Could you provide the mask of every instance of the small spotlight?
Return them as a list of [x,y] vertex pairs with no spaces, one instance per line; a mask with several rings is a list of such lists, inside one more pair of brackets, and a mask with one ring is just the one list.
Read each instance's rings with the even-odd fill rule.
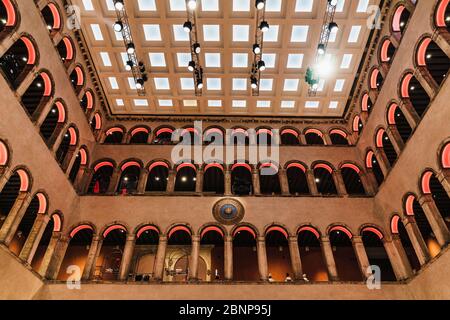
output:
[[338,23],[332,22],[330,22],[328,26],[330,32],[337,32],[339,28],[337,24]]
[[188,0],[187,3],[188,8],[191,10],[195,10],[197,5],[196,0]]
[[187,180],[187,179],[184,175],[181,179],[182,182],[186,182]]
[[256,0],[255,3],[256,8],[259,10],[263,9],[265,5],[265,0]]
[[336,6],[338,2],[338,0],[328,0],[328,3],[332,6]]
[[126,63],[125,68],[127,71],[131,71],[133,66],[134,66],[134,64],[132,60],[128,60]]
[[253,46],[253,50],[254,54],[258,54],[261,53],[261,48],[258,44],[254,44]]
[[319,177],[318,179],[317,177],[315,180],[316,183],[319,183],[320,181]]
[[257,66],[258,70],[263,71],[266,69],[266,66],[264,61],[263,60],[259,60]]
[[198,79],[197,82],[197,87],[198,89],[202,89],[203,88],[203,84],[202,79]]
[[199,43],[194,43],[193,45],[193,49],[196,54],[199,54],[201,51],[201,47]]
[[113,26],[114,30],[117,32],[121,32],[123,29],[123,23],[120,21],[116,21]]
[[141,60],[138,64],[140,72],[143,73],[146,71],[145,65]]
[[144,84],[144,80],[140,78],[138,80],[137,78],[136,84],[136,88],[138,89],[142,89],[142,88]]
[[124,4],[123,0],[115,0],[114,3],[115,8],[118,10],[122,10],[124,8]]
[[194,61],[190,61],[188,65],[188,70],[192,72],[194,71],[196,65]]
[[250,80],[251,80],[251,87],[252,89],[256,89],[258,86],[258,82],[257,80],[253,75]]
[[427,54],[426,57],[428,59],[429,59],[433,56],[431,54]]
[[262,32],[267,32],[269,30],[269,26],[268,22],[264,20],[265,21],[262,21],[259,27]]
[[186,21],[183,25],[183,27],[184,31],[188,33],[192,31],[192,23],[190,21]]
[[134,54],[135,52],[135,47],[134,43],[131,43],[127,44],[127,53],[130,54]]
[[321,55],[325,54],[325,45],[323,44],[319,44],[318,47],[318,54]]

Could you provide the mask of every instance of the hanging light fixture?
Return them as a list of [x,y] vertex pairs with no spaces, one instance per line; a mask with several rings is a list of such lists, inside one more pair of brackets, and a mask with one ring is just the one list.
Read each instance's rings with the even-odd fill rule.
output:
[[183,27],[184,31],[188,33],[192,31],[192,23],[190,21],[186,21],[183,25]]
[[198,54],[201,52],[201,47],[199,43],[194,43],[193,48],[194,52]]
[[114,0],[114,5],[117,10],[123,10],[124,6],[124,4],[123,0]]
[[253,47],[253,53],[256,54],[260,54],[261,52],[261,48],[258,44],[254,44]]
[[121,32],[123,29],[123,23],[120,21],[116,21],[113,26],[114,30],[117,32]]
[[256,0],[255,3],[256,8],[259,10],[263,9],[265,6],[265,0]]
[[259,27],[262,32],[266,32],[268,31],[270,27],[267,21],[263,20],[265,21],[262,21]]
[[188,69],[191,73],[192,72],[195,70],[195,66],[196,66],[195,62],[191,60],[188,65]]
[[187,3],[188,8],[191,10],[195,10],[197,5],[197,4],[196,0],[188,0]]
[[134,54],[135,52],[135,47],[134,43],[128,43],[127,46],[127,53],[130,54]]

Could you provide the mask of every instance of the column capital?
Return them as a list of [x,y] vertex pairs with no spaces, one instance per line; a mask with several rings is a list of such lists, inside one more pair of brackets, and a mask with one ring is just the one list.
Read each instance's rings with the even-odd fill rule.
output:
[[257,236],[257,240],[256,238],[257,242],[264,242],[265,244],[265,237],[263,236]]
[[167,242],[168,240],[167,236],[163,235],[160,235],[159,237],[159,241],[162,242]]
[[225,235],[224,237],[224,241],[227,242],[232,242],[233,240],[233,236],[231,235]]
[[200,242],[200,236],[198,235],[193,235],[191,236],[192,242]]
[[135,234],[129,234],[128,236],[127,234],[126,241],[135,241],[136,237]]
[[352,237],[352,242],[355,243],[363,243],[362,236],[358,235],[356,235]]
[[289,237],[288,235],[288,241],[291,242],[298,242],[298,238],[299,237],[295,236],[290,235]]

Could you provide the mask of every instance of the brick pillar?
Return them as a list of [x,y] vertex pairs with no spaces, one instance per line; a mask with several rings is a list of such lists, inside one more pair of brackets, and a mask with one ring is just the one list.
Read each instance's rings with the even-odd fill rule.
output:
[[289,242],[289,248],[290,252],[291,264],[294,275],[293,274],[294,279],[298,280],[303,278],[302,264],[298,245],[298,240],[296,236],[290,236],[288,240]]
[[268,278],[268,270],[267,255],[266,250],[265,237],[257,237],[257,247],[258,267],[261,281],[266,281]]
[[168,240],[166,236],[160,235],[159,240],[157,252],[154,265],[154,278],[157,280],[163,280],[164,275],[165,257],[166,253],[167,243]]
[[102,244],[102,240],[101,240],[99,235],[93,235],[89,249],[88,255],[86,261],[82,276],[82,280],[91,280],[93,274],[95,270],[95,264],[97,256],[97,251],[99,254],[99,248],[101,249]]
[[230,196],[232,195],[231,184],[231,172],[227,167],[224,172],[224,176],[225,190],[224,195],[226,196]]
[[107,192],[110,194],[112,194],[116,193],[118,187],[120,182],[121,170],[118,168],[114,168],[110,181]]
[[333,170],[332,175],[334,183],[335,183],[338,194],[338,195],[343,196],[347,196],[348,194],[346,190],[345,184],[342,175],[341,170]]
[[19,258],[28,263],[31,263],[43,234],[48,223],[50,219],[50,216],[43,214],[39,214],[38,213],[31,230],[21,251],[19,255]]
[[0,243],[4,243],[7,247],[8,246],[14,235],[19,225],[21,220],[27,209],[33,197],[27,192],[20,192],[13,206],[8,214],[6,219],[3,224],[0,230]]
[[52,259],[49,264],[47,269],[46,278],[51,280],[55,280],[57,277],[59,273],[67,248],[69,244],[70,238],[66,236],[61,236],[54,250]]
[[330,241],[328,236],[321,236],[321,246],[322,252],[327,269],[329,278],[329,280],[334,281],[338,281],[339,279],[335,262],[331,245]]
[[305,174],[306,174],[307,181],[309,190],[311,194],[311,195],[316,196],[320,195],[319,194],[316,182],[315,183],[315,178],[313,170],[309,169],[307,169]]
[[432,195],[428,194],[426,195],[422,195],[418,200],[423,209],[424,212],[436,238],[441,247],[445,246],[450,240],[450,233],[432,197]]
[[149,173],[148,169],[144,168],[141,168],[138,185],[137,189],[137,193],[140,194],[144,194],[145,192],[145,190]]
[[192,235],[192,246],[191,253],[189,261],[189,279],[192,280],[197,280],[198,278],[198,266],[200,247],[200,236],[196,235]]
[[231,281],[233,278],[233,240],[232,236],[228,235],[226,235],[224,239],[224,279],[227,280]]
[[198,169],[196,172],[196,179],[195,192],[198,193],[202,193],[203,191],[203,178],[204,172],[202,168],[198,168]]
[[55,250],[61,236],[61,232],[53,232],[45,253],[40,266],[38,272],[42,277],[45,277],[47,273],[50,263],[55,252]]
[[290,195],[289,188],[289,186],[287,174],[287,170],[283,169],[280,169],[278,173],[279,178],[280,182],[281,189],[282,195]]
[[136,235],[132,234],[127,236],[125,245],[123,253],[120,267],[119,272],[119,280],[127,280],[130,269],[131,263],[133,256],[135,244],[135,236]]
[[353,248],[355,252],[355,254],[357,258],[359,267],[364,280],[372,273],[368,273],[367,270],[370,265],[370,263],[361,236],[353,236],[352,241]]
[[176,171],[174,169],[170,169],[168,175],[168,179],[166,188],[168,193],[173,193],[175,188],[176,175]]
[[419,261],[421,266],[427,263],[430,259],[430,255],[428,249],[424,240],[416,223],[414,216],[406,216],[403,221],[403,224],[407,232],[417,257]]
[[255,195],[259,195],[261,194],[260,189],[259,172],[257,169],[253,169],[255,170],[252,170],[252,176],[253,190],[253,194]]
[[412,274],[412,270],[406,254],[400,240],[398,235],[394,235],[392,240],[390,241],[383,239],[383,244],[385,249],[387,253],[395,274],[398,281],[399,280],[404,280],[409,278]]

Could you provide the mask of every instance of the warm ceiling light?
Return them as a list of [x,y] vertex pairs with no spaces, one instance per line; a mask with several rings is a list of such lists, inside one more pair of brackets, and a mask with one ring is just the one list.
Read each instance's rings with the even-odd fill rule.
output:
[[258,10],[260,10],[264,8],[265,4],[265,0],[256,0],[255,5]]
[[136,84],[136,88],[138,89],[142,89],[142,88],[144,84],[144,80],[140,78],[138,80],[137,78]]
[[135,52],[135,47],[134,43],[131,43],[127,44],[127,53],[130,54],[134,54]]
[[253,75],[250,80],[251,80],[251,87],[252,89],[256,89],[258,85],[258,81],[257,80]]
[[318,54],[321,55],[325,54],[325,45],[323,44],[319,44],[318,47]]
[[124,8],[124,4],[123,0],[115,0],[114,5],[117,10],[122,10]]
[[265,21],[262,21],[259,27],[262,32],[267,32],[269,30],[269,26],[268,22],[264,20]]
[[190,61],[188,65],[188,70],[192,72],[194,71],[196,65],[194,61]]
[[121,21],[117,21],[115,22],[113,27],[116,32],[121,32],[123,29],[123,23]]
[[186,21],[183,25],[183,28],[185,32],[191,32],[192,30],[192,23],[190,21]]
[[337,23],[333,22],[330,22],[328,27],[330,32],[337,32],[339,28],[338,27]]
[[266,69],[266,66],[264,61],[263,60],[259,60],[261,61],[258,61],[257,68],[258,66],[258,70],[263,71]]
[[133,66],[134,66],[134,64],[132,60],[128,60],[126,63],[125,68],[127,71],[131,71]]
[[202,89],[203,87],[203,83],[202,79],[198,79],[197,82],[197,87],[198,89]]
[[193,49],[195,53],[199,54],[201,51],[201,47],[199,43],[194,43],[193,45]]
[[338,0],[328,0],[328,3],[332,6],[336,6],[338,2]]
[[258,44],[254,44],[253,47],[253,51],[256,55],[257,54],[261,53],[261,48]]
[[187,3],[188,8],[191,10],[195,10],[197,5],[196,0],[188,0]]

